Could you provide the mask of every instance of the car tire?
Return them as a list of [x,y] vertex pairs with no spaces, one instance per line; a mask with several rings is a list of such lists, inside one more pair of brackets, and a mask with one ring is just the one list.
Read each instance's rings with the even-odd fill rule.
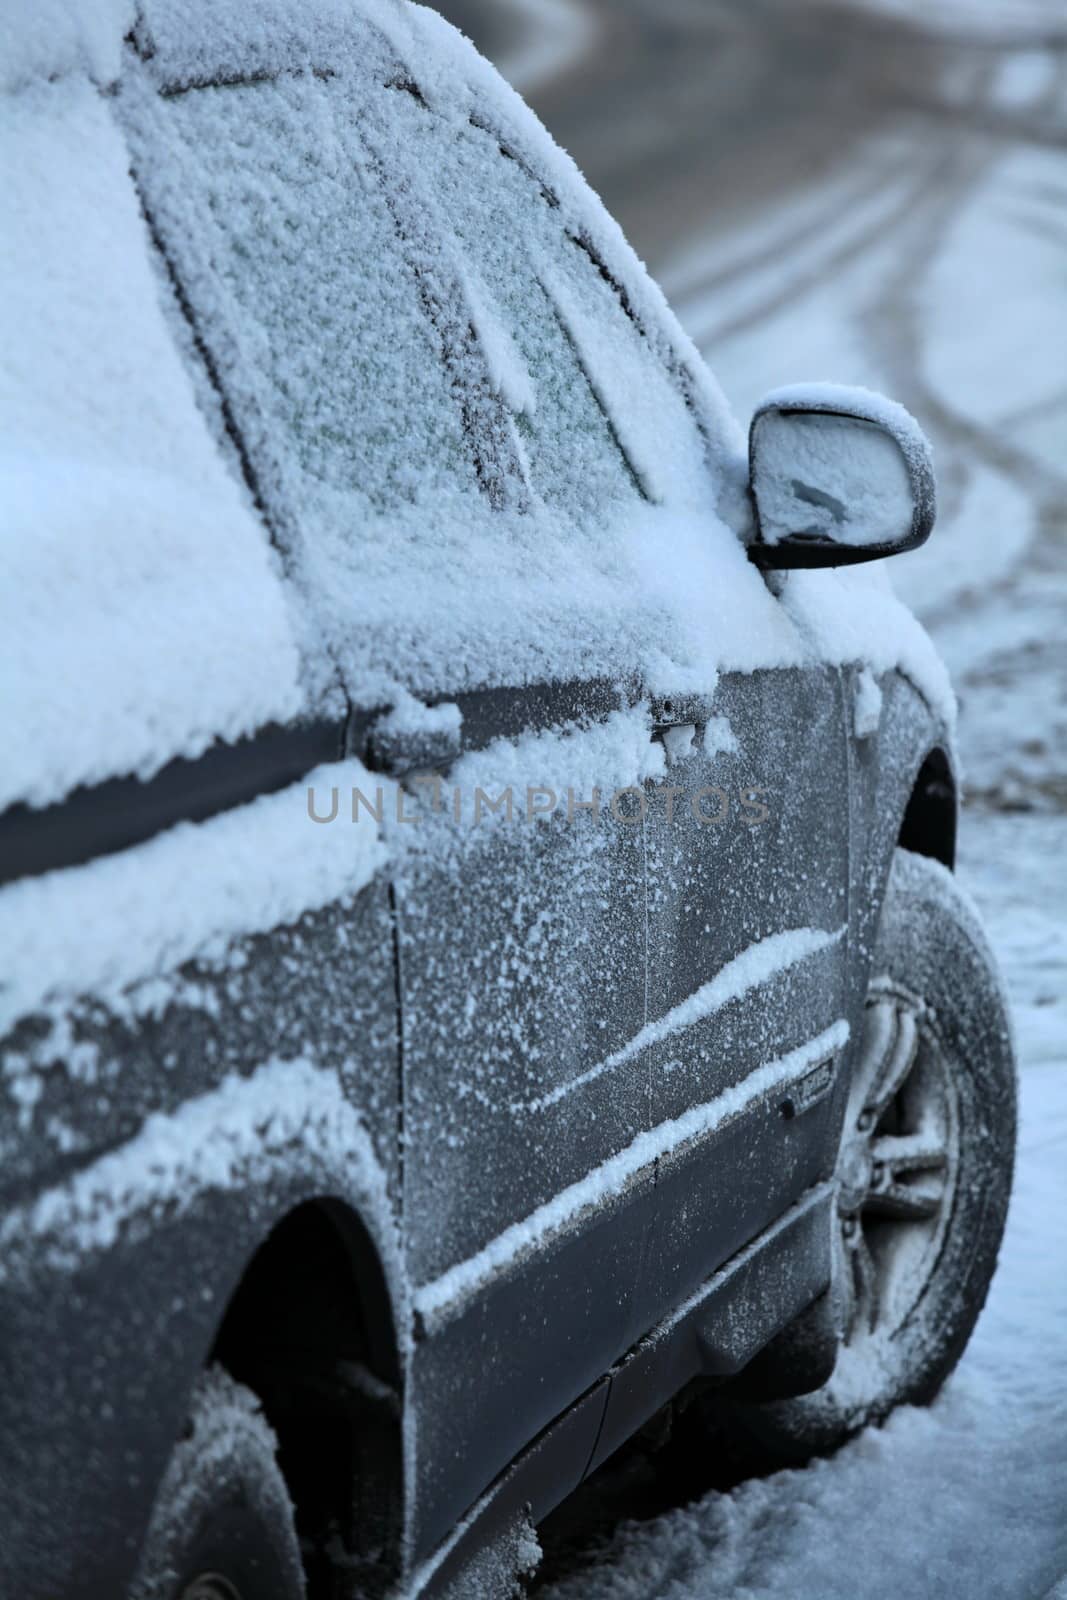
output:
[[204,1374],[193,1393],[187,1429],[174,1449],[160,1487],[129,1600],[305,1600],[306,1591],[290,1496],[276,1460],[277,1442],[251,1391],[233,1381],[223,1369],[214,1366]]
[[752,1470],[769,1470],[830,1452],[867,1424],[881,1422],[897,1405],[930,1403],[960,1358],[987,1296],[1004,1230],[1013,1173],[1016,1119],[1016,1068],[1008,1009],[979,916],[951,874],[937,862],[897,849],[884,904],[838,1162],[833,1307],[841,1344],[832,1376],[815,1392],[763,1404],[744,1399],[744,1385],[714,1404],[714,1428],[720,1437],[725,1423],[736,1455]]

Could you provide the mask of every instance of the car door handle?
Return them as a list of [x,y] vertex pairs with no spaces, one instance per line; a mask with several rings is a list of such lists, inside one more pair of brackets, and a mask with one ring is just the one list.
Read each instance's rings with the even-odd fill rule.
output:
[[461,723],[457,708],[452,705],[431,708],[419,707],[413,724],[408,715],[401,721],[394,711],[379,717],[370,726],[366,735],[367,765],[373,770],[399,778],[408,773],[447,766],[459,756],[462,748]]
[[675,725],[705,725],[714,714],[714,696],[687,694],[683,693],[675,696],[662,697],[652,696],[650,703],[650,715],[654,727],[659,728]]

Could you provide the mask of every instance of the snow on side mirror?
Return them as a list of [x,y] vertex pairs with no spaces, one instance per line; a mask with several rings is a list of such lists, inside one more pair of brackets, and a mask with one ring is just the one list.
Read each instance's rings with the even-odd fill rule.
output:
[[912,549],[926,541],[937,511],[931,449],[921,428],[904,408],[866,389],[817,383],[776,390],[763,399],[753,418],[749,438],[750,479],[759,531],[748,553],[759,566],[776,569],[834,566],[876,559]]

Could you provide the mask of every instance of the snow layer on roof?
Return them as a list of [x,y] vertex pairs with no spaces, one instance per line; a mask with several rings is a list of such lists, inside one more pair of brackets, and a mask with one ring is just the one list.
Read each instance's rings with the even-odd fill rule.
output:
[[[140,1008],[135,986],[160,977],[190,959],[222,960],[235,939],[296,921],[301,914],[354,894],[370,881],[384,860],[384,850],[372,821],[363,816],[358,827],[344,826],[344,808],[336,826],[317,825],[309,815],[309,791],[314,788],[318,813],[329,813],[324,797],[334,787],[347,798],[353,785],[370,792],[371,780],[360,762],[352,760],[319,768],[303,782],[198,824],[184,822],[142,845],[82,866],[14,882],[0,889],[0,945],[6,956],[0,983],[0,1038],[25,1014],[62,1005],[83,994],[106,1000],[115,1010]],[[148,985],[148,1001],[158,1003],[156,986]]]
[[57,799],[74,786],[122,773],[150,774],[175,755],[196,755],[217,735],[234,737],[299,708],[298,661],[285,604],[264,533],[247,510],[213,443],[166,325],[123,145],[104,101],[83,76],[30,86],[0,101],[6,240],[0,268],[0,534],[5,580],[0,597],[0,632],[8,659],[0,699],[5,744],[0,807],[20,798],[39,805]]
[[6,0],[0,15],[0,93],[38,79],[56,78],[74,71],[85,71],[100,85],[111,83],[119,74],[123,39],[135,21],[136,0],[30,0]]

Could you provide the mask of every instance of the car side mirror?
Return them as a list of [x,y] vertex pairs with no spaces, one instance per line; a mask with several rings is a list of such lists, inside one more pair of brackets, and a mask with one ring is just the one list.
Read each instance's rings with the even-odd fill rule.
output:
[[763,568],[780,569],[836,566],[881,558],[916,548],[927,539],[937,512],[931,448],[921,428],[904,408],[866,389],[815,383],[775,390],[763,400],[753,416],[749,438],[750,481],[757,515],[757,538],[749,548],[750,558]]

